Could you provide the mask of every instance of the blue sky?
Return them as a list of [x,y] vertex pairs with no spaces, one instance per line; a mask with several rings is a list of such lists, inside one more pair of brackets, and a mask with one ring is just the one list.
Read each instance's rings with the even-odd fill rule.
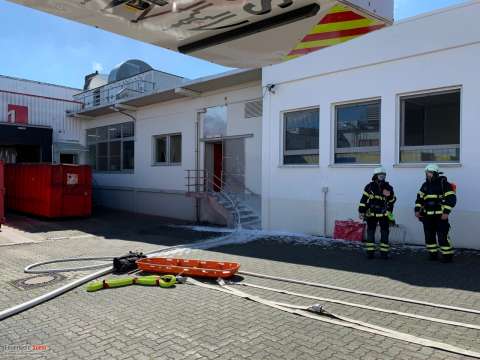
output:
[[[82,88],[84,75],[98,69],[106,73],[118,63],[131,58],[142,59],[157,69],[193,79],[198,77],[210,75],[228,70],[227,68],[137,41],[23,7],[4,0],[0,0],[0,41],[2,52],[0,59],[0,74]],[[463,2],[463,0],[395,0],[395,19],[401,19],[447,6]]]

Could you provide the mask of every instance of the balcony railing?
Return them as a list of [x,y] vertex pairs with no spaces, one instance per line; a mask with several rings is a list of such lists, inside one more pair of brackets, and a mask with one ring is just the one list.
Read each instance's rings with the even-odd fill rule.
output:
[[101,107],[114,104],[126,99],[136,97],[143,94],[149,93],[154,91],[156,86],[155,82],[139,79],[135,79],[129,82],[128,79],[123,81],[105,85],[101,87],[75,95],[74,99],[83,103],[83,110],[86,110],[97,107]]

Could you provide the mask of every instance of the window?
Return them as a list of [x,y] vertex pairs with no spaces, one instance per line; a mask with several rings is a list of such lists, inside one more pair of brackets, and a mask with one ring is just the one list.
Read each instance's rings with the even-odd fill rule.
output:
[[405,163],[436,162],[459,162],[460,156],[460,90],[442,92],[412,96],[408,96],[400,98],[401,104],[401,131],[400,162]]
[[337,164],[380,164],[380,122],[381,104],[380,100],[373,101],[335,106],[335,155],[334,162]]
[[87,144],[89,151],[89,162],[93,169],[97,171],[119,172],[124,171],[130,171],[134,169],[134,122],[127,122],[129,123],[118,124],[95,128],[87,130]]
[[181,151],[182,139],[181,134],[172,134],[170,135],[160,135],[154,136],[154,164],[163,164],[167,165],[180,164],[181,162]]
[[319,108],[311,109],[297,111],[285,112],[283,118],[283,135],[284,139],[283,150],[283,164],[288,165],[318,165],[319,161]]
[[206,112],[203,117],[203,138],[217,138],[221,137],[226,136],[227,130],[227,106],[219,106],[215,107],[206,108]]

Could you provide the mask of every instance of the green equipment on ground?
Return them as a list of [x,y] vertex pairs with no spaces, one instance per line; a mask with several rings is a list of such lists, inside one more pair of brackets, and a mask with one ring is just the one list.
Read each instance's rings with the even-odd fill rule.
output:
[[97,291],[102,289],[122,287],[136,284],[140,285],[151,286],[159,286],[163,288],[168,288],[173,286],[177,283],[177,279],[175,275],[164,275],[160,276],[154,275],[150,275],[148,276],[134,277],[122,278],[118,278],[106,279],[98,281],[94,281],[88,284],[86,289],[88,293],[89,292]]

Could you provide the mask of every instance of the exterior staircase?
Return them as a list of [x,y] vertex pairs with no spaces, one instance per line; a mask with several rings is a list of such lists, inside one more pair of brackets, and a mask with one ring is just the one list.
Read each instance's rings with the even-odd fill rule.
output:
[[252,205],[241,196],[237,194],[233,193],[228,193],[228,197],[224,196],[222,192],[211,192],[209,196],[213,197],[217,203],[230,213],[231,219],[238,219],[238,224],[241,228],[246,229],[261,229],[261,219],[259,214],[256,209],[254,209]]
[[213,182],[213,176],[204,171],[187,170],[188,188],[187,196],[206,198],[213,209],[224,218],[229,227],[255,230],[256,229],[261,229],[261,196],[252,192],[245,187],[239,188],[235,186],[236,192],[226,190],[234,187],[217,178]]

